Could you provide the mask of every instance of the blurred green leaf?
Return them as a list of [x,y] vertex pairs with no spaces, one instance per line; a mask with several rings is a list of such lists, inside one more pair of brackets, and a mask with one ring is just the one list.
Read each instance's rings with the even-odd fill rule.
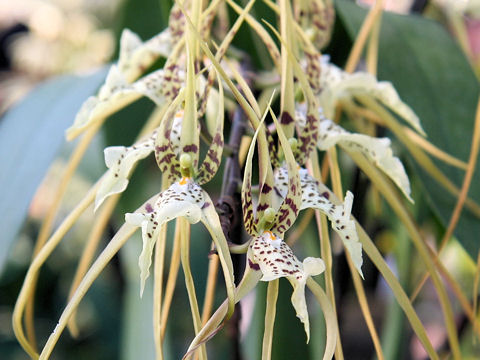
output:
[[[450,35],[440,24],[415,15],[405,16],[388,13],[384,13],[380,35],[378,71],[378,79],[392,81],[403,100],[411,106],[419,117],[428,136],[428,140],[440,148],[458,158],[467,161],[470,149],[476,106],[480,89],[474,73],[462,52]],[[456,198],[450,194],[419,167],[415,166],[424,186],[426,195],[434,211],[446,227],[456,203]],[[480,246],[478,235],[480,231],[480,220],[465,208],[455,233],[469,254],[475,258]],[[366,14],[365,10],[354,4],[344,0],[337,0],[336,4],[338,13],[350,37],[354,39]],[[435,160],[437,166],[460,188],[462,183],[464,172]],[[480,203],[480,187],[474,185],[480,183],[480,175],[477,171],[468,196]]]
[[66,128],[70,126],[80,106],[87,97],[96,91],[105,78],[108,68],[102,68],[91,75],[83,77],[70,75],[57,77],[37,87],[23,100],[8,112],[0,121],[0,182],[0,227],[2,234],[0,241],[0,269],[8,253],[7,250],[17,234],[27,213],[28,206],[36,190],[60,147],[64,142],[64,133]]

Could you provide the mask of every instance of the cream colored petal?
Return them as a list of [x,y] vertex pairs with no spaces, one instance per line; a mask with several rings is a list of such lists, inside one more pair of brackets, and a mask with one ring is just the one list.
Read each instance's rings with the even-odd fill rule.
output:
[[[318,125],[318,148],[321,150],[326,150],[338,144],[343,146],[352,151],[360,152],[384,172],[400,189],[409,200],[413,202],[410,196],[411,190],[409,180],[403,165],[399,159],[393,155],[390,138],[376,138],[364,134],[350,133],[326,117],[323,113],[322,109],[319,110],[320,117],[320,121]],[[301,127],[306,125],[306,104],[298,104],[296,108],[296,120]]]
[[147,41],[143,42],[138,35],[128,29],[123,30],[120,41],[120,52],[119,56],[118,67],[128,80],[134,78],[145,71],[159,56],[168,57],[172,50],[172,45],[170,37],[170,31],[167,29]]
[[262,272],[262,281],[270,281],[282,277],[286,277],[291,283],[294,288],[291,299],[292,303],[296,311],[297,315],[304,325],[307,338],[307,343],[309,338],[309,321],[307,308],[305,298],[305,284],[308,277],[320,274],[326,269],[323,260],[316,258],[306,258],[303,263],[298,260],[288,245],[278,237],[270,232],[267,232],[254,238],[249,246],[248,255],[249,266]]
[[[353,193],[347,192],[343,205],[335,205],[329,199],[329,193],[324,185],[316,181],[313,177],[309,175],[307,169],[300,169],[299,172],[301,180],[302,196],[302,204],[300,209],[312,208],[317,209],[324,213],[330,221],[333,229],[340,237],[345,247],[349,253],[359,273],[363,276],[361,268],[363,262],[362,255],[362,247],[359,241],[354,221],[350,218],[353,201]],[[284,167],[275,170],[275,188],[276,198],[285,196],[286,192],[286,188],[284,180],[287,173]]]
[[421,134],[425,134],[418,117],[410,107],[401,100],[397,92],[389,81],[379,81],[371,74],[364,72],[357,72],[350,74],[345,72],[333,64],[329,63],[328,56],[323,56],[321,63],[321,78],[320,83],[323,90],[320,96],[320,101],[325,110],[326,116],[333,119],[336,104],[341,98],[345,97],[349,98],[356,95],[363,94],[367,94],[378,100],[402,118]]
[[139,260],[141,284],[140,294],[142,296],[146,280],[149,275],[149,269],[151,265],[153,249],[160,230],[160,225],[178,217],[184,217],[192,224],[200,221],[202,216],[202,208],[204,204],[204,199],[202,189],[196,184],[189,180],[183,186],[178,182],[173,184],[166,190],[159,194],[158,198],[154,204],[147,204],[144,213],[136,213],[132,214],[128,213],[125,216],[126,222],[130,224],[142,227],[143,248]]
[[360,152],[384,172],[400,189],[409,200],[413,202],[410,196],[411,192],[410,183],[402,163],[398,158],[394,156],[391,147],[391,141],[387,138],[377,138],[362,134],[356,134],[348,132],[328,119],[324,118],[320,121],[319,128],[319,134],[318,147],[322,150],[326,150],[333,146],[338,144],[343,146],[352,151]]
[[304,272],[303,276],[301,278],[293,277],[287,277],[293,287],[293,292],[291,297],[291,301],[296,311],[296,315],[304,325],[305,332],[307,336],[307,343],[309,342],[310,332],[308,311],[307,308],[305,294],[305,287],[308,276],[313,276],[318,275],[325,271],[325,263],[320,258],[306,257],[302,263]]
[[134,101],[142,96],[148,97],[159,106],[162,106],[166,100],[163,94],[164,86],[164,77],[162,68],[142,78],[131,84],[127,83],[125,78],[114,64],[110,70],[105,83],[101,88],[97,96],[88,98],[81,107],[75,118],[74,123],[67,131],[67,137],[82,131],[89,126]]
[[104,150],[105,162],[109,170],[101,183],[96,195],[95,204],[95,210],[100,206],[107,197],[124,191],[128,185],[130,173],[132,168],[139,160],[143,159],[153,152],[156,133],[155,131],[150,137],[130,147],[118,146],[109,147]]

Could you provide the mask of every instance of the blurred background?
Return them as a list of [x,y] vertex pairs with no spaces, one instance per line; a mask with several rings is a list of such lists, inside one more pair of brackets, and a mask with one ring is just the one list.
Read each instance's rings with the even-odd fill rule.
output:
[[[59,82],[79,76],[95,79],[98,88],[106,73],[106,67],[118,55],[118,42],[122,29],[129,28],[145,40],[158,33],[167,25],[170,0],[0,0],[0,115],[10,113],[34,88],[43,93]],[[78,319],[81,332],[77,340],[64,333],[51,359],[152,359],[154,354],[151,325],[152,289],[148,287],[142,299],[138,297],[138,259],[140,239],[132,239],[97,280],[80,307]],[[73,145],[63,141],[63,129],[70,124],[86,93],[69,112],[54,111],[64,127],[50,136],[61,137],[54,144],[42,143],[51,153],[52,165],[36,164],[33,155],[25,157],[36,171],[17,202],[4,202],[0,216],[6,218],[20,208],[17,223],[1,223],[0,234],[0,291],[0,359],[27,359],[26,355],[15,340],[11,326],[12,310],[29,264],[38,231]],[[87,211],[45,265],[40,276],[35,305],[38,342],[43,344],[54,327],[65,304],[73,274],[83,247],[85,232],[92,224],[93,212]],[[437,22],[451,34],[476,72],[480,75],[480,1],[436,1],[389,0],[385,2],[386,10],[403,14],[421,14]],[[145,98],[114,115],[117,120],[107,122],[104,130],[95,140],[67,192],[56,224],[69,212],[104,171],[103,148],[110,145],[129,145],[154,106]],[[374,318],[385,343],[394,344],[390,359],[422,359],[426,354],[415,339],[399,308],[393,304],[391,292],[368,260],[364,271],[367,275],[365,283]],[[241,335],[232,327],[220,332],[209,347],[212,359],[255,359],[262,341],[264,304],[262,300],[267,289],[263,285],[242,303],[244,311],[239,323]],[[311,306],[312,337],[310,346],[306,347],[302,328],[290,304],[290,287],[284,280],[281,284],[278,309],[283,315],[276,318],[274,359],[318,359],[323,345],[323,324],[318,310]],[[343,255],[337,250],[335,280],[342,338],[346,359],[369,359],[374,355],[373,346],[360,311]],[[423,270],[410,265],[416,262],[407,235],[393,215],[386,211],[376,218],[361,219],[408,291]],[[147,196],[158,191],[160,178],[153,159],[140,164],[103,240],[102,248],[122,222],[124,213]],[[166,341],[166,359],[179,358],[193,335],[186,292],[181,279],[178,284]],[[446,346],[446,336],[434,291],[428,283],[415,306],[437,350]],[[467,294],[471,294],[475,264],[459,243],[453,240],[441,258]],[[192,259],[192,269],[198,281],[197,294],[204,294],[209,247],[208,236],[201,226],[195,226],[196,237],[192,244],[192,254],[205,254]],[[444,231],[444,225],[421,195],[417,195],[416,204],[422,232],[433,245]],[[331,45],[326,50],[340,66],[345,59],[353,40],[343,19],[337,19]],[[473,342],[467,320],[457,306],[458,326],[472,359],[480,357],[480,347]],[[252,34],[244,26],[235,41],[235,46],[248,52]],[[346,171],[346,183],[361,187],[365,180],[354,169]],[[258,18],[276,19],[264,4],[259,0],[254,9]],[[207,189],[216,196],[221,185],[221,177],[217,176]],[[419,179],[412,178],[414,193],[422,193]],[[316,239],[313,223],[306,231],[306,238]],[[357,2],[365,8],[375,1],[362,0]],[[318,244],[307,241],[306,247],[317,250]],[[254,64],[260,64],[259,55],[252,54]],[[0,132],[5,131],[4,118],[0,118]],[[5,161],[11,154],[7,151],[0,154]],[[240,358],[234,349],[239,346],[243,349]],[[223,288],[218,293],[217,305],[224,293]],[[35,114],[31,114],[30,123],[35,127]],[[362,218],[362,209],[356,209],[358,218]],[[0,184],[10,175],[4,172]],[[36,141],[33,132],[27,141]]]

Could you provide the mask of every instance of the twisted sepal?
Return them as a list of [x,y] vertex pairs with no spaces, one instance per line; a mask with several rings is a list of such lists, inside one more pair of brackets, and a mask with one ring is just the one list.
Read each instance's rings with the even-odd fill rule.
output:
[[120,42],[120,48],[118,64],[118,68],[124,75],[126,79],[133,80],[139,75],[145,72],[153,63],[158,57],[168,57],[172,50],[172,43],[169,29],[166,29],[145,42],[143,42],[137,34],[128,29],[124,29],[121,35]]
[[196,176],[196,181],[201,185],[210,181],[214,177],[220,165],[221,161],[224,144],[223,132],[224,122],[224,99],[222,86],[220,81],[219,87],[218,108],[215,133],[212,139],[212,142],[204,160],[201,165]]
[[169,221],[178,217],[184,217],[192,224],[199,222],[202,217],[202,208],[205,204],[205,200],[203,190],[195,183],[188,179],[182,179],[181,181],[174,183],[167,189],[160,193],[154,204],[147,203],[145,207],[145,212],[141,213],[126,213],[125,218],[126,222],[132,225],[140,226],[142,230],[143,248],[139,260],[141,283],[140,295],[142,296],[146,280],[149,275],[149,269],[151,265],[153,249],[159,234],[161,225]]
[[309,276],[313,276],[321,274],[325,269],[324,261],[318,258],[309,257],[300,262],[287,244],[271,232],[267,232],[252,239],[248,251],[248,264],[250,268],[256,269],[261,271],[262,275],[261,281],[270,281],[282,277],[286,277],[292,285],[294,290],[291,299],[293,305],[299,318],[304,325],[308,343],[310,334],[308,313],[305,298],[305,285]]
[[128,187],[130,173],[132,169],[138,161],[147,157],[154,150],[154,144],[157,132],[155,131],[144,140],[137,143],[129,147],[119,146],[114,146],[105,148],[104,153],[106,165],[109,169],[102,181],[97,192],[95,200],[95,211],[101,205],[106,198],[114,194],[123,192]]

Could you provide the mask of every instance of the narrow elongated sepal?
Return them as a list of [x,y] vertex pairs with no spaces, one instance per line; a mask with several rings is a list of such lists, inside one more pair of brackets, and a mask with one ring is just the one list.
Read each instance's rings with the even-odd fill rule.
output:
[[203,192],[201,188],[191,180],[185,180],[182,185],[182,181],[174,183],[166,190],[160,193],[154,204],[147,203],[145,206],[145,212],[132,214],[128,213],[125,216],[126,222],[133,225],[140,226],[142,229],[143,249],[139,259],[139,265],[141,272],[141,286],[140,295],[142,295],[144,290],[145,282],[149,275],[149,269],[151,265],[153,249],[159,234],[161,225],[177,217],[184,217],[192,224],[199,222],[202,216],[202,208],[205,202]]
[[215,207],[207,192],[202,190],[204,200],[204,204],[202,207],[202,215],[201,220],[209,232],[215,245],[215,247],[219,257],[224,275],[227,293],[228,309],[226,317],[229,318],[233,314],[235,302],[234,289],[235,291],[234,274],[233,264],[232,262],[227,241],[222,229],[219,217],[215,209]]
[[299,261],[287,244],[277,236],[270,232],[267,232],[254,238],[249,247],[248,254],[248,266],[254,269],[257,268],[261,271],[262,275],[261,281],[270,281],[282,277],[286,277],[291,283],[294,289],[291,300],[299,318],[304,325],[307,336],[307,343],[309,338],[309,321],[304,292],[306,282],[309,276],[313,276],[322,273],[325,269],[325,265],[322,259],[309,257],[304,260],[303,263]]
[[360,94],[364,94],[372,97],[378,100],[402,118],[420,134],[426,135],[421,125],[418,117],[410,107],[400,99],[399,95],[390,82],[384,81],[379,81],[371,74],[364,72],[356,72],[352,74],[347,73],[329,62],[329,56],[322,56],[321,65],[321,84],[323,91],[320,96],[320,101],[328,118],[332,118],[334,113],[337,102],[344,97],[351,97]]
[[155,157],[160,170],[167,175],[168,179],[175,181],[180,178],[180,165],[177,157],[180,152],[180,139],[181,129],[184,112],[180,107],[180,105],[184,97],[184,93],[182,90],[171,104],[170,104],[158,129],[158,133],[155,142]]
[[96,194],[95,203],[95,211],[101,205],[106,198],[114,194],[123,192],[127,187],[131,170],[139,160],[146,158],[154,149],[154,143],[156,135],[156,131],[145,140],[137,143],[131,147],[117,146],[109,147],[104,150],[105,162],[109,170],[103,179]]
[[223,133],[224,121],[224,98],[222,85],[220,81],[216,125],[216,129],[210,146],[206,156],[200,167],[196,176],[196,181],[201,185],[211,180],[217,172],[221,162],[224,143]]
[[256,131],[252,139],[247,156],[245,164],[244,177],[242,185],[241,198],[242,202],[243,218],[245,228],[248,234],[252,235],[252,236],[256,235],[255,216],[253,207],[252,188],[252,183],[251,185],[252,177],[252,161],[255,148],[256,140],[260,129],[260,125]]
[[[282,202],[279,208],[275,219],[273,223],[272,231],[282,236],[294,223],[300,210],[302,197],[300,179],[298,172],[297,164],[293,155],[289,141],[286,138],[282,128],[272,112],[272,116],[277,127],[277,131],[280,142],[285,158],[286,166],[288,170],[288,189]],[[272,181],[271,188],[272,193],[274,192],[275,180]]]

